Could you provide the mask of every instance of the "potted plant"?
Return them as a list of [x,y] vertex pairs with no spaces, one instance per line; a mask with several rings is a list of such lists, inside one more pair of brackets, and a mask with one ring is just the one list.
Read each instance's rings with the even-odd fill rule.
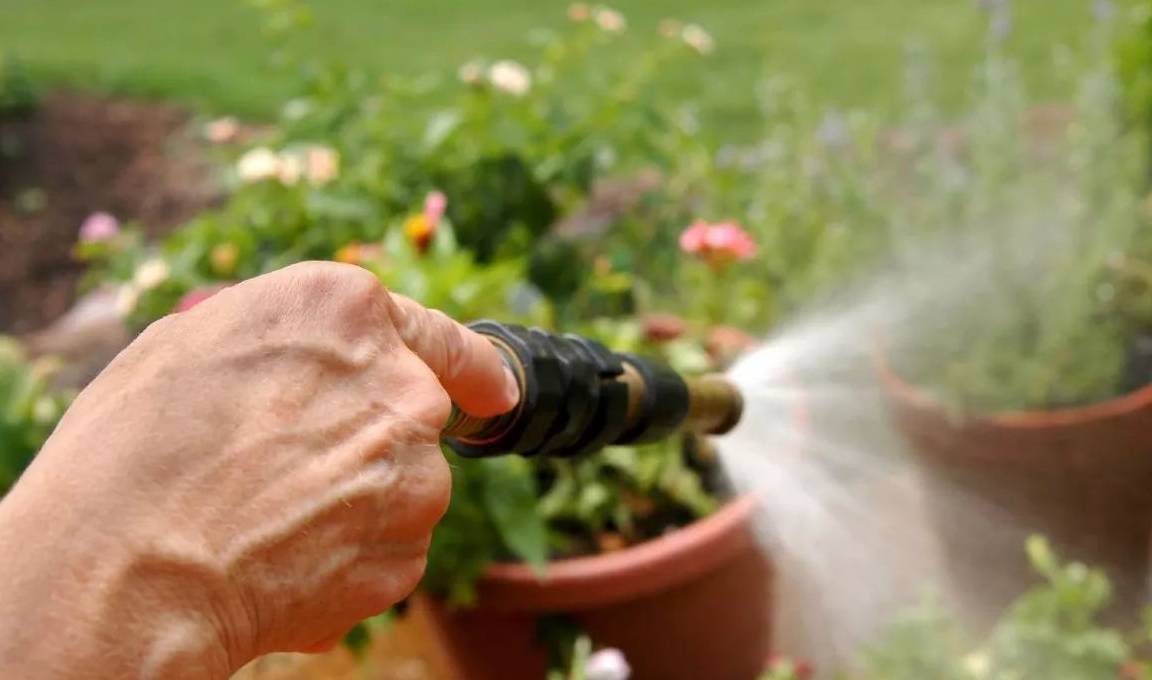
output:
[[1029,531],[1042,531],[1076,557],[1106,568],[1120,593],[1115,605],[1130,612],[1143,594],[1152,513],[1152,392],[1146,357],[1152,295],[1146,265],[1150,246],[1143,202],[1142,147],[1137,131],[1125,128],[1117,117],[1118,89],[1110,63],[1093,64],[1078,77],[1076,102],[1061,109],[1028,108],[1013,65],[993,35],[973,110],[950,130],[918,106],[918,119],[906,130],[911,150],[877,174],[877,201],[893,230],[896,268],[916,279],[899,327],[881,328],[880,372],[896,421],[913,448],[958,586],[977,619],[993,618],[1027,583],[1027,565],[1007,548]]
[[[570,243],[559,228],[565,217],[595,202],[594,179],[630,176],[653,165],[681,178],[676,146],[685,139],[658,101],[638,100],[639,90],[671,56],[709,52],[711,41],[699,26],[675,27],[669,39],[621,79],[603,79],[592,58],[617,40],[625,18],[608,8],[573,6],[573,30],[546,43],[543,63],[534,69],[504,61],[465,64],[444,108],[416,116],[427,97],[413,83],[392,80],[384,86],[341,69],[322,68],[308,95],[286,106],[284,118],[262,143],[239,154],[233,169],[234,193],[220,209],[204,213],[153,249],[132,228],[81,244],[80,252],[93,263],[90,279],[119,286],[123,315],[133,327],[201,300],[219,287],[303,259],[333,259],[370,268],[388,287],[462,320],[490,317],[583,333],[617,350],[655,353],[685,373],[717,368],[751,344],[751,336],[724,325],[762,323],[773,313],[765,287],[739,272],[756,251],[749,236],[733,223],[697,224],[676,244],[694,204],[676,190],[648,184],[640,207],[660,219],[642,229],[618,211],[599,219],[620,227],[601,251],[592,242]],[[770,641],[770,569],[751,532],[752,500],[732,497],[707,443],[674,440],[651,446],[614,448],[579,460],[454,460],[454,501],[434,537],[425,584],[410,610],[431,624],[458,668],[475,677],[540,678],[557,648],[537,643],[537,625],[582,628],[598,643],[622,648],[639,677],[750,677],[761,669]],[[635,316],[640,309],[678,308],[687,301],[697,323]],[[744,304],[724,305],[737,289]]]
[[1019,595],[995,622],[988,634],[974,639],[964,633],[958,620],[932,599],[900,614],[882,637],[863,651],[856,667],[847,677],[862,680],[916,680],[927,678],[966,680],[986,678],[1047,678],[1055,680],[1091,680],[1109,678],[1145,680],[1151,672],[1147,663],[1151,630],[1107,625],[1104,613],[1114,595],[1104,572],[1075,562],[1061,563],[1047,541],[1035,536],[1028,539],[1026,555],[1034,574],[1027,590]]
[[[703,442],[674,440],[646,447],[620,447],[575,460],[503,458],[453,461],[453,501],[434,537],[425,583],[409,609],[443,642],[452,666],[466,677],[539,678],[551,664],[550,649],[535,637],[539,623],[562,619],[587,631],[599,643],[622,648],[640,677],[746,677],[758,671],[770,645],[770,568],[752,533],[753,499],[731,497],[714,452]],[[548,326],[554,317],[546,297],[525,279],[524,257],[497,258],[482,264],[458,242],[444,202],[452,199],[433,191],[417,209],[390,224],[382,241],[345,243],[331,257],[373,270],[388,287],[463,320],[485,317]],[[210,266],[229,272],[260,270],[283,257],[273,252],[228,247],[235,234],[211,214],[172,236],[160,252],[153,252],[128,230],[81,246],[104,266],[96,271],[119,282],[133,304],[128,319],[140,324],[159,314],[196,304],[228,281],[205,271],[199,254],[207,252]],[[751,340],[731,329],[716,334],[711,323],[694,324],[667,317],[590,319],[568,327],[618,350],[657,354],[683,372],[715,370]],[[700,267],[732,266],[753,253],[745,240],[729,251],[722,245],[685,249],[701,257]],[[615,290],[630,274],[603,270],[591,285]],[[667,644],[685,650],[670,663]],[[660,629],[640,624],[655,618],[666,622]],[[726,237],[738,227],[722,224]]]

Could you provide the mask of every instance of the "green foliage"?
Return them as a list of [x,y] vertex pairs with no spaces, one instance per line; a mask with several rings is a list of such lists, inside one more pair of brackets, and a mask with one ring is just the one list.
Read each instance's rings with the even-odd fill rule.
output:
[[1028,554],[1033,567],[1044,581],[1018,599],[983,642],[972,647],[959,632],[958,626],[936,605],[928,603],[910,611],[895,622],[884,639],[864,655],[859,680],[917,680],[924,678],[973,680],[1005,678],[1067,680],[1104,680],[1120,677],[1141,679],[1143,664],[1135,655],[1147,651],[1148,633],[1125,634],[1101,623],[1101,615],[1109,597],[1109,584],[1103,573],[1078,563],[1061,563],[1046,541],[1036,536],[1028,542]]
[[11,117],[18,117],[30,115],[38,106],[38,94],[21,60],[14,54],[6,54],[0,62],[0,119]]
[[541,567],[547,556],[547,528],[537,511],[536,480],[529,463],[513,456],[473,461],[463,460],[446,449],[453,473],[453,497],[448,511],[433,538],[424,586],[456,603],[469,603],[474,599],[473,583],[491,563],[499,560],[522,559]]
[[[1125,109],[1130,121],[1147,132],[1152,130],[1152,2],[1141,0],[1131,8],[1128,23],[1130,30],[1117,42],[1116,53],[1117,66],[1123,85]],[[1148,152],[1152,155],[1152,146]]]
[[[315,62],[294,37],[309,24],[305,7],[292,0],[257,1],[278,51],[287,49],[307,78],[300,95],[285,105],[279,122],[259,144],[238,156],[229,200],[220,210],[202,215],[166,241],[162,251],[174,274],[155,304],[143,298],[136,320],[145,322],[193,287],[255,275],[299,260],[334,258],[346,246],[373,244],[407,229],[430,191],[448,196],[446,217],[457,245],[481,265],[531,262],[524,274],[558,307],[562,319],[582,318],[605,301],[601,285],[590,275],[590,261],[602,248],[594,242],[576,244],[550,231],[563,217],[585,209],[596,211],[594,191],[600,181],[658,169],[667,177],[679,176],[685,131],[672,115],[679,103],[648,93],[654,75],[669,68],[686,69],[701,58],[677,40],[668,40],[612,75],[600,68],[605,54],[621,47],[629,38],[597,29],[591,22],[540,35],[538,62],[525,66],[514,62],[478,60],[465,66],[459,79],[379,77],[335,64]],[[613,210],[599,229],[615,234],[614,225],[641,217],[664,234],[674,234],[688,221],[688,213],[671,189],[655,188],[664,207],[658,211]],[[123,261],[143,262],[140,253],[96,253],[113,279],[127,276]],[[626,285],[610,295],[616,308],[631,309],[634,291]],[[668,281],[675,267],[645,271],[656,286]],[[226,268],[214,256],[222,247],[234,251]],[[141,244],[123,244],[131,252]]]
[[[1074,100],[1069,107],[1033,107],[1020,81],[1018,65],[994,45],[978,70],[973,108],[959,122],[949,123],[938,114],[929,94],[915,94],[903,132],[904,156],[873,178],[872,206],[886,224],[890,269],[905,274],[904,284],[940,290],[941,304],[917,306],[918,345],[896,351],[898,370],[964,410],[980,412],[1079,405],[1114,397],[1130,387],[1128,349],[1133,337],[1151,328],[1148,279],[1139,277],[1150,250],[1144,203],[1143,132],[1125,127],[1117,115],[1122,98],[1111,60],[1097,50],[1084,65],[1076,55],[1064,54],[1061,63],[1073,82]],[[952,264],[953,280],[938,280],[939,252],[971,269],[962,273]],[[1109,25],[1100,23],[1092,33],[1097,45],[1107,45]]]
[[0,336],[0,497],[4,494],[18,478],[51,432],[67,404],[68,396],[52,389],[46,378],[51,366],[44,362],[28,363],[16,341]]

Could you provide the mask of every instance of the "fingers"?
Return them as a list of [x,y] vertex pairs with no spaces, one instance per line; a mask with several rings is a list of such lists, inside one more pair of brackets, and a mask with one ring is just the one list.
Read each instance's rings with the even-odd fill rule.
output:
[[515,406],[519,399],[519,390],[515,379],[498,352],[488,340],[436,310],[429,310],[410,299],[399,295],[392,295],[396,312],[395,323],[403,341],[432,369],[453,401],[468,414],[481,417],[497,415],[506,412]]

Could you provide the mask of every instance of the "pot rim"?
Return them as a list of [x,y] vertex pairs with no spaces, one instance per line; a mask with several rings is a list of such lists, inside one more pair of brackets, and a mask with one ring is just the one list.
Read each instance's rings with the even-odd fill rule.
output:
[[[1118,419],[1152,406],[1152,383],[1136,390],[1114,397],[1082,406],[1061,407],[1050,409],[1023,409],[999,411],[987,413],[964,413],[964,422],[1009,429],[1032,430],[1081,425],[1094,421]],[[921,410],[947,411],[945,404],[922,387],[907,380],[896,371],[888,360],[888,354],[877,342],[873,354],[873,364],[888,392],[901,401]]]
[[587,609],[638,598],[670,589],[707,573],[749,549],[758,549],[752,529],[752,521],[760,501],[755,495],[745,494],[734,498],[706,517],[654,539],[614,552],[570,558],[549,562],[543,575],[538,574],[530,565],[517,562],[498,563],[490,566],[478,583],[478,601],[483,608],[510,610],[572,610]]

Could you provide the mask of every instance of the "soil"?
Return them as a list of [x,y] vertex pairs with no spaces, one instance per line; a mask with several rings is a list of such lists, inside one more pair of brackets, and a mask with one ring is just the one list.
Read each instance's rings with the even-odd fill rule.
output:
[[74,300],[83,266],[71,256],[77,231],[85,217],[95,211],[107,211],[124,222],[138,222],[152,236],[159,236],[219,200],[202,145],[189,131],[189,114],[180,108],[164,103],[131,101],[86,94],[60,92],[46,95],[33,115],[19,119],[0,119],[0,333],[21,334],[41,328],[67,310]]

